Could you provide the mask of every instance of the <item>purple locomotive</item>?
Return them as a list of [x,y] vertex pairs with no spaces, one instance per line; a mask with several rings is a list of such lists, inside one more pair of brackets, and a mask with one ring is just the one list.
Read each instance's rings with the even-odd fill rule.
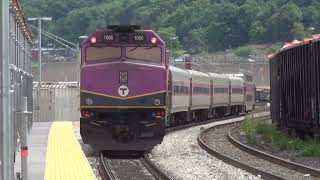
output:
[[94,148],[100,150],[126,151],[130,150],[135,151],[143,151],[151,149],[156,145],[162,142],[164,136],[165,124],[165,103],[167,92],[167,73],[168,63],[165,43],[153,30],[141,30],[139,26],[131,25],[126,26],[120,25],[118,26],[109,26],[105,29],[93,33],[82,43],[81,48],[80,97],[81,118],[80,119],[80,131],[84,143],[89,144]]

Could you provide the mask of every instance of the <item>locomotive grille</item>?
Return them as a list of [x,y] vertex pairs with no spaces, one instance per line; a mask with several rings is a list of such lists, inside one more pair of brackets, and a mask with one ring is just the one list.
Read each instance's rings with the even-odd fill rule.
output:
[[119,77],[119,83],[122,84],[128,84],[128,72],[120,72]]

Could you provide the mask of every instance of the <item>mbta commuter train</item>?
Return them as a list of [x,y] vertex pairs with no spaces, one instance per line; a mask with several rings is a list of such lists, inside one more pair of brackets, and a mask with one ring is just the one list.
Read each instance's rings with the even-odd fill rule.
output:
[[[141,30],[139,26],[123,26],[109,26],[105,29],[93,33],[81,44],[80,107],[81,111],[80,126],[80,132],[84,143],[89,144],[94,148],[99,150],[122,151],[145,151],[151,149],[162,142],[166,127],[173,126],[191,121],[198,121],[217,116],[223,116],[229,114],[237,114],[244,111],[251,111],[254,107],[254,90],[245,91],[245,83],[242,78],[210,73],[206,73],[169,66],[165,42],[152,30]],[[252,95],[252,101],[248,101],[244,98],[246,93]]]

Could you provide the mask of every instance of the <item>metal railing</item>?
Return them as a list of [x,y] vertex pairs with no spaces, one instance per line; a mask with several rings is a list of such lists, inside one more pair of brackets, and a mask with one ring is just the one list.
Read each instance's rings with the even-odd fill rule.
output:
[[[26,138],[28,129],[32,126],[32,117],[27,115],[32,111],[33,98],[32,100],[32,84],[33,78],[31,74],[31,48],[32,44],[30,31],[26,25],[23,15],[17,0],[0,0],[0,70],[0,83],[1,87],[0,106],[1,113],[0,124],[0,179],[13,180],[14,178],[14,156],[20,147],[23,152],[27,150],[27,142]],[[27,179],[27,163],[26,156],[21,156],[21,169],[23,180]]]

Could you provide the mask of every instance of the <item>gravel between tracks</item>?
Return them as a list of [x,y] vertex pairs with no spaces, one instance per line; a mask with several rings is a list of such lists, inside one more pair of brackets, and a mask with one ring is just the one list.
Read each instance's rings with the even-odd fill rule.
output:
[[157,165],[163,169],[168,175],[174,179],[207,179],[215,179],[219,180],[223,179],[227,180],[242,179],[247,180],[256,179],[260,179],[260,178],[245,171],[237,168],[225,163],[218,159],[210,155],[199,146],[196,139],[201,131],[205,129],[216,125],[243,119],[243,117],[238,118],[234,118],[229,120],[223,121],[214,122],[206,125],[202,125],[193,127],[183,130],[173,132],[166,135],[162,143],[154,148],[149,155],[150,159]]
[[204,134],[203,138],[208,146],[221,153],[229,156],[235,159],[251,166],[267,172],[270,172],[286,179],[294,180],[299,178],[299,180],[304,179],[308,180],[311,179],[315,179],[314,177],[287,168],[270,162],[268,161],[257,157],[239,149],[232,145],[227,139],[226,134],[232,127],[235,127],[235,124],[228,125],[212,129],[205,134]]
[[140,160],[141,159],[109,159],[107,160],[110,165],[111,170],[116,179],[123,180],[127,179],[134,180],[151,180],[155,179],[151,173],[146,169]]

